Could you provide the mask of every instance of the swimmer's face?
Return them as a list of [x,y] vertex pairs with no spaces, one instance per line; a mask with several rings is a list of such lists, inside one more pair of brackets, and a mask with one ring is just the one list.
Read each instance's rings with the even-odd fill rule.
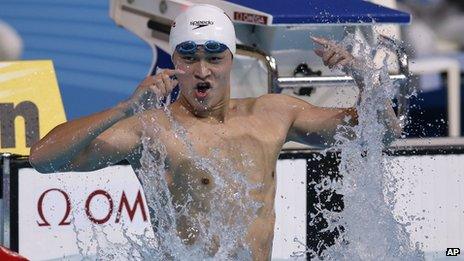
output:
[[212,110],[215,108],[224,104],[225,99],[229,97],[230,87],[230,74],[232,67],[232,53],[228,50],[221,53],[213,53],[205,52],[201,46],[194,54],[182,54],[176,51],[173,56],[173,61],[176,68],[187,72],[177,76],[181,90],[181,96],[188,101],[195,111],[203,112]]

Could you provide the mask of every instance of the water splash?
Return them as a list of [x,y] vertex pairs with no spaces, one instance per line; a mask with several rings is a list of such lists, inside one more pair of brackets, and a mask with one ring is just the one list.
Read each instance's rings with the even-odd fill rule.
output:
[[[166,147],[161,141],[147,136],[143,137],[142,167],[138,173],[152,214],[152,223],[156,224],[158,241],[159,244],[153,251],[162,255],[162,258],[166,258],[178,260],[217,259],[242,259],[250,255],[250,250],[244,239],[244,233],[255,216],[260,204],[251,200],[249,192],[260,187],[248,181],[245,174],[237,171],[231,161],[221,156],[218,150],[212,149],[206,157],[200,156],[189,139],[187,130],[178,122],[174,118],[169,109],[163,110],[169,119],[175,136],[184,146],[187,157],[193,164],[196,169],[211,174],[214,180],[214,185],[208,196],[207,202],[209,206],[199,206],[194,191],[198,189],[198,183],[193,181],[194,177],[188,177],[192,174],[184,173],[187,177],[184,183],[185,187],[182,195],[173,195],[168,184],[166,177],[168,168],[165,162],[168,157]],[[179,235],[179,226],[189,226],[184,230],[189,232],[187,237]],[[198,208],[204,208],[205,211],[191,211]]]
[[[125,237],[125,243],[104,242],[112,246],[103,251],[97,243],[97,259],[114,259],[116,253],[123,253],[125,259],[146,260],[215,260],[232,259],[243,260],[250,259],[250,249],[243,240],[243,234],[260,206],[259,202],[250,201],[249,191],[259,188],[259,184],[250,184],[245,174],[235,169],[232,162],[222,157],[219,151],[211,149],[207,156],[199,156],[190,140],[188,132],[173,116],[166,105],[164,111],[169,120],[176,137],[185,147],[185,153],[196,169],[206,172],[214,176],[215,187],[210,192],[208,210],[191,214],[191,210],[195,203],[194,195],[190,192],[196,190],[194,182],[186,182],[187,187],[184,196],[179,199],[172,194],[167,177],[169,173],[167,164],[168,156],[166,145],[160,140],[144,132],[142,143],[141,169],[136,172],[144,188],[156,236],[153,240],[142,235],[135,238]],[[317,184],[313,184],[319,193],[328,190],[336,190],[344,195],[345,208],[343,212],[337,213],[318,207],[319,213],[328,220],[327,231],[344,227],[334,245],[322,253],[308,249],[295,252],[293,256],[298,257],[309,252],[322,258],[332,260],[410,260],[423,259],[422,255],[410,241],[404,224],[399,223],[392,213],[395,182],[384,175],[382,147],[386,129],[378,116],[384,113],[385,105],[384,101],[393,97],[397,89],[389,79],[386,68],[372,69],[368,66],[362,76],[365,88],[358,106],[359,126],[340,126],[337,133],[335,149],[341,150],[340,172],[344,178],[340,180],[326,179]],[[367,47],[361,50],[367,66],[372,61],[373,51]],[[160,131],[155,122],[145,122],[144,129],[156,133]],[[187,237],[180,235],[178,228],[181,222],[189,226]],[[103,238],[93,237],[96,242],[108,241],[108,237],[103,233]],[[354,44],[348,38],[345,43]],[[383,84],[381,89],[378,80]]]
[[398,218],[393,215],[394,197],[396,190],[396,181],[385,172],[384,160],[387,156],[383,154],[385,139],[387,132],[384,119],[386,114],[386,101],[390,100],[396,96],[398,89],[390,79],[385,58],[382,68],[375,68],[373,62],[376,52],[384,47],[380,45],[371,48],[364,42],[350,34],[341,44],[351,48],[357,52],[356,57],[361,60],[365,67],[355,72],[350,72],[351,76],[359,78],[363,82],[364,88],[359,101],[356,107],[358,116],[358,125],[354,126],[344,125],[338,127],[335,137],[335,144],[332,149],[340,152],[339,173],[343,179],[327,178],[320,184],[313,184],[318,193],[325,191],[337,192],[343,195],[344,211],[331,211],[319,207],[317,215],[311,215],[311,222],[317,222],[316,218],[324,218],[327,223],[325,230],[330,231],[337,231],[334,244],[329,247],[323,244],[319,244],[316,249],[308,249],[294,253],[300,256],[304,253],[308,253],[313,257],[328,260],[420,260],[424,259],[423,253],[410,241],[406,228],[406,223],[397,222]]
[[[248,182],[246,174],[237,170],[232,161],[223,157],[219,150],[211,148],[208,155],[200,156],[189,139],[187,130],[178,122],[174,118],[167,104],[162,105],[159,101],[152,99],[147,103],[134,109],[143,124],[142,147],[140,163],[141,169],[135,170],[144,190],[156,238],[151,238],[144,235],[134,235],[128,236],[127,230],[121,225],[120,229],[124,231],[124,238],[116,241],[100,226],[93,226],[90,235],[88,230],[80,229],[73,223],[73,228],[76,234],[78,248],[81,255],[84,259],[110,260],[114,259],[135,260],[202,260],[231,259],[242,260],[251,259],[251,251],[245,240],[245,232],[261,206],[259,202],[253,201],[250,192],[261,185]],[[182,143],[185,149],[183,156],[193,163],[195,169],[209,174],[213,177],[214,185],[205,200],[208,206],[200,206],[195,191],[198,191],[198,182],[194,182],[195,177],[190,177],[192,173],[184,173],[185,178],[181,195],[172,192],[172,184],[169,183],[170,174],[168,165],[169,157],[166,144],[157,137],[161,130],[153,116],[147,121],[142,119],[142,114],[153,108],[163,111],[169,120],[171,130],[176,138]],[[243,160],[243,164],[251,167],[254,163],[249,160]],[[90,244],[84,246],[83,242],[90,240]],[[246,159],[247,155],[241,155]],[[96,252],[95,257],[91,254]]]
[[[76,243],[81,260],[251,260],[250,246],[245,241],[246,232],[262,204],[254,200],[249,192],[259,189],[261,185],[249,181],[245,172],[237,170],[233,161],[225,158],[218,149],[210,148],[208,155],[202,156],[197,152],[189,137],[188,132],[173,116],[168,103],[164,104],[152,97],[147,97],[147,103],[132,108],[143,124],[140,168],[135,172],[143,188],[149,211],[155,237],[151,237],[153,230],[140,234],[130,233],[124,221],[119,225],[92,225],[91,229],[75,222],[75,216],[82,214],[78,210],[71,212],[72,228],[76,235]],[[185,150],[181,156],[189,160],[195,169],[209,174],[213,179],[214,183],[205,200],[209,206],[199,206],[198,197],[194,192],[198,190],[198,184],[190,173],[183,173],[186,178],[181,195],[173,193],[173,187],[169,180],[172,175],[169,170],[169,158],[167,145],[157,136],[162,132],[155,117],[143,118],[149,110],[157,110],[163,112],[169,121],[171,130],[176,139],[184,146]],[[254,165],[246,153],[242,153],[244,170]],[[116,238],[108,232],[114,230],[123,230],[122,238]]]

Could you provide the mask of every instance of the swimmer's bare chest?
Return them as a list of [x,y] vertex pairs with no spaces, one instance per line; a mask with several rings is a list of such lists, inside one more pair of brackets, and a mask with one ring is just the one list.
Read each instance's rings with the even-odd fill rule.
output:
[[[167,127],[149,134],[162,143],[166,151],[166,177],[175,205],[184,205],[189,201],[188,215],[193,215],[210,212],[215,206],[213,202],[221,201],[240,189],[234,186],[234,179],[242,178],[251,184],[258,186],[249,193],[253,201],[259,202],[261,206],[254,217],[247,234],[247,241],[251,242],[254,253],[261,253],[265,256],[269,254],[272,241],[274,220],[275,174],[275,168],[279,153],[286,137],[288,127],[276,125],[257,115],[242,115],[230,117],[225,123],[207,123],[200,120],[180,118],[174,116],[174,125],[172,119]],[[191,224],[180,220],[178,229],[180,236],[186,239],[186,243],[191,242],[187,232]],[[233,185],[220,186],[228,182]]]
[[272,124],[258,115],[250,113],[233,115],[224,123],[210,123],[191,117],[179,117],[174,114],[167,122],[168,123],[157,131],[147,132],[147,134],[160,142],[166,148],[166,177],[175,200],[180,200],[187,194],[196,202],[199,211],[208,211],[208,201],[212,199],[210,193],[216,186],[216,182],[222,180],[225,176],[240,175],[251,183],[260,185],[260,187],[250,193],[256,200],[267,201],[271,199],[275,189],[275,165],[281,148],[285,140],[286,129]]
[[[168,179],[174,191],[180,192],[191,191],[197,200],[208,200],[208,193],[216,186],[216,182],[223,180],[225,176],[238,175],[242,176],[251,183],[263,185],[260,193],[265,193],[266,189],[274,186],[274,171],[277,158],[283,142],[281,135],[267,126],[265,122],[256,119],[251,116],[234,118],[223,124],[214,124],[197,121],[180,122],[181,130],[175,128],[163,133],[161,139],[166,146]],[[261,200],[259,191],[252,192]]]

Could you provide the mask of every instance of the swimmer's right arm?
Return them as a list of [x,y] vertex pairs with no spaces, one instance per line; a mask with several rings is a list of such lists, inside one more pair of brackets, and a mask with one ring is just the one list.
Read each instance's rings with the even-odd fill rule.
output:
[[[120,160],[118,155],[124,156],[128,146],[136,133],[124,133],[126,136],[123,142],[110,139],[112,135],[118,135],[118,128],[110,128],[122,120],[127,118],[131,115],[131,110],[126,101],[113,108],[85,117],[61,124],[56,127],[37,143],[32,146],[29,160],[32,166],[38,171],[42,173],[51,173],[61,171],[83,171],[97,169],[105,165],[109,165],[115,161]],[[117,149],[114,156],[110,148]],[[97,154],[105,154],[106,157],[100,156]],[[102,134],[107,130],[107,135]],[[101,166],[97,162],[101,162]]]
[[136,107],[143,105],[146,109],[152,99],[160,99],[168,95],[177,84],[177,80],[170,79],[173,75],[184,72],[178,70],[166,70],[154,76],[149,76],[138,86],[131,98],[110,109],[85,117],[61,124],[56,127],[38,142],[32,146],[29,161],[36,170],[42,173],[49,173],[63,171],[89,171],[105,167],[118,162],[126,158],[140,146],[141,140],[140,128],[136,127],[139,121],[138,117],[133,117]]

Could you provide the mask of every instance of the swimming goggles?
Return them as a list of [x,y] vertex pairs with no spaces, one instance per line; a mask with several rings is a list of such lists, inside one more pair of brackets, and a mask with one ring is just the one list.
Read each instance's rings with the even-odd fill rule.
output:
[[205,44],[199,45],[197,44],[193,41],[186,41],[181,43],[176,46],[176,51],[180,53],[181,54],[193,54],[197,51],[198,47],[199,46],[203,46],[204,50],[209,53],[220,53],[224,51],[229,48],[227,46],[219,42],[213,40],[209,40],[204,43]]

